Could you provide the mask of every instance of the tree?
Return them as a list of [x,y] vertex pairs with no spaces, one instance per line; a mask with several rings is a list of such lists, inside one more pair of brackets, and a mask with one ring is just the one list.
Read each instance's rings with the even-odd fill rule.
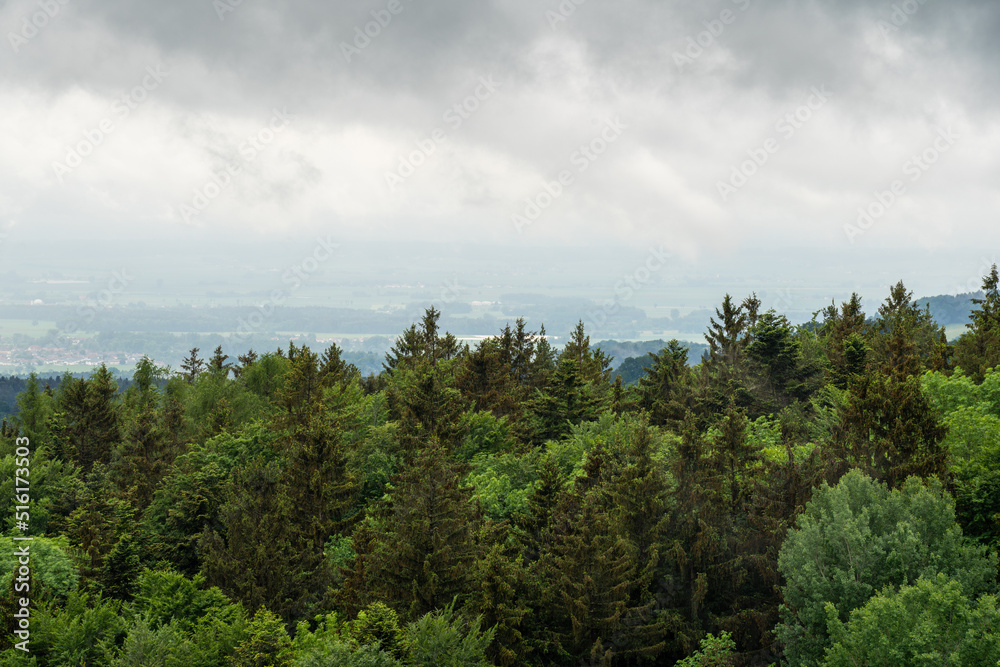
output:
[[457,596],[463,604],[473,590],[472,565],[478,559],[480,551],[473,538],[481,517],[470,501],[471,489],[460,485],[463,467],[448,458],[440,444],[432,440],[418,453],[411,466],[393,480],[394,490],[355,530],[353,544],[356,557],[346,577],[341,599],[350,610],[359,609],[376,600],[381,600],[397,611],[401,618],[413,620],[444,606]]
[[539,420],[538,436],[543,440],[557,440],[569,432],[570,426],[595,419],[609,404],[610,384],[601,380],[599,385],[589,383],[578,359],[568,355],[560,355],[556,369],[546,390],[537,396],[535,410]]
[[458,356],[462,349],[453,335],[446,332],[443,336],[439,334],[439,327],[438,323],[441,313],[432,306],[425,311],[419,328],[415,325],[411,325],[396,342],[386,355],[383,367],[387,373],[391,374],[399,367],[404,367],[416,359],[423,358],[429,360],[432,364]]
[[804,357],[800,340],[786,318],[770,310],[758,316],[747,334],[746,356],[753,362],[756,382],[753,391],[765,405],[764,412],[775,413],[796,400],[807,400],[819,387],[822,376],[822,368],[816,364],[810,364]]
[[57,401],[63,414],[64,425],[62,449],[66,456],[81,466],[86,473],[97,463],[108,464],[111,459],[111,453],[121,440],[120,407],[117,400],[117,384],[106,367],[102,365],[88,380],[80,379],[62,383]]
[[901,488],[893,490],[855,470],[846,474],[834,488],[824,483],[815,493],[782,546],[777,565],[786,582],[782,589],[781,623],[775,628],[789,665],[818,665],[822,660],[824,651],[830,644],[826,604],[834,604],[841,622],[847,622],[852,611],[860,607],[885,586],[897,587],[942,573],[960,582],[970,596],[995,590],[997,557],[964,537],[956,522],[953,502],[938,482],[910,478]]
[[739,407],[754,409],[755,400],[748,388],[746,349],[748,328],[756,323],[760,303],[754,294],[738,306],[730,295],[726,293],[721,309],[716,309],[716,318],[710,318],[709,331],[704,335],[710,348],[700,371],[700,411],[704,417],[717,413],[733,402]]
[[982,286],[983,298],[973,298],[972,303],[978,307],[972,311],[971,321],[965,325],[970,329],[958,341],[955,348],[954,363],[961,368],[977,382],[983,382],[986,370],[1000,365],[1000,277],[995,263],[988,274],[984,277]]
[[966,667],[994,667],[1000,660],[1000,613],[994,596],[982,596],[976,602],[964,594],[960,583],[940,574],[933,578],[921,578],[912,585],[905,585],[896,590],[888,586],[851,614],[849,622],[844,625],[835,605],[829,603],[826,608],[832,644],[823,663],[824,667],[850,667],[863,664],[891,667],[898,665],[924,664],[959,665]]
[[458,448],[468,428],[461,418],[469,405],[455,385],[453,369],[457,361],[445,361],[437,364],[426,358],[420,358],[395,371],[387,392],[387,397],[391,415],[396,416],[399,422],[399,440],[406,455],[412,457],[423,444],[434,439],[449,452]]
[[296,515],[290,499],[282,486],[282,470],[277,461],[268,462],[256,457],[233,474],[228,485],[226,501],[220,510],[220,530],[206,526],[198,546],[203,557],[202,572],[209,584],[216,586],[251,609],[265,606],[289,622],[315,612],[316,606],[326,593],[332,579],[330,567],[323,555],[322,546],[309,541],[309,526],[302,530],[289,519]]
[[466,622],[456,613],[453,601],[408,624],[406,631],[406,641],[409,647],[409,663],[416,667],[490,667],[485,653],[493,640],[494,629],[482,630],[481,619]]
[[660,568],[667,527],[665,515],[668,501],[664,471],[653,458],[653,444],[648,430],[632,422],[624,442],[598,443],[589,453],[581,476],[576,479],[572,491],[563,494],[552,515],[540,559],[532,565],[535,590],[532,603],[546,623],[536,633],[536,642],[546,654],[568,654],[578,659],[638,661],[658,657],[665,649],[668,624],[657,611],[653,583]]
[[863,376],[852,384],[847,403],[840,416],[840,423],[829,446],[824,449],[833,481],[850,468],[857,467],[892,487],[898,486],[910,475],[945,477],[948,453],[942,443],[948,431],[923,393],[919,378],[914,376],[885,375],[879,372]]
[[693,396],[692,378],[687,363],[688,349],[676,340],[672,340],[658,353],[649,353],[653,363],[645,371],[645,376],[639,379],[640,406],[649,412],[651,424],[668,426],[677,429],[693,405]]
[[319,360],[319,374],[321,382],[326,386],[338,385],[343,387],[353,378],[359,375],[358,367],[348,363],[342,359],[343,350],[335,343],[329,346]]
[[199,348],[195,347],[189,352],[189,356],[182,361],[181,368],[185,371],[184,376],[185,380],[189,383],[193,383],[198,376],[205,368],[205,362],[197,356]]
[[878,317],[868,332],[868,343],[870,347],[869,362],[870,368],[888,375],[895,375],[903,378],[918,374],[939,364],[939,341],[944,329],[936,324],[927,308],[921,310],[912,299],[912,294],[901,281],[892,287],[888,297],[878,310]]
[[212,372],[220,375],[224,378],[228,378],[228,374],[233,368],[233,363],[226,363],[230,356],[223,354],[222,346],[218,345],[207,365],[207,369]]
[[701,642],[700,649],[687,658],[676,663],[676,667],[729,667],[734,664],[734,652],[736,645],[729,633],[723,632],[718,638],[709,633]]

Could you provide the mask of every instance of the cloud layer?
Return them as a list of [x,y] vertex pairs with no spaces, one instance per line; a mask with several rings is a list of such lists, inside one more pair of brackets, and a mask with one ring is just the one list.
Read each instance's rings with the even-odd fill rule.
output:
[[182,235],[200,230],[244,230],[266,237],[321,231],[346,236],[485,240],[516,244],[634,239],[637,243],[665,243],[682,257],[737,250],[745,243],[841,249],[859,246],[926,249],[995,246],[1000,133],[996,85],[1000,5],[983,0],[870,2],[821,0],[767,4],[759,0],[597,2],[593,0],[534,1],[380,0],[353,3],[184,0],[168,3],[116,0],[10,0],[0,6],[0,128],[0,221],[27,234],[86,229],[94,234]]

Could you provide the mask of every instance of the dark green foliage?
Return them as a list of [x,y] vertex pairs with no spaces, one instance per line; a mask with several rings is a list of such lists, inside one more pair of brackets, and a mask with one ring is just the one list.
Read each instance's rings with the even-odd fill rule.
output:
[[360,609],[380,598],[405,619],[415,619],[459,596],[463,602],[473,590],[472,566],[480,554],[473,533],[480,519],[470,501],[471,491],[460,486],[461,467],[448,459],[440,444],[432,441],[423,448],[410,466],[394,480],[392,493],[355,532],[353,549],[357,555],[347,578],[342,598],[349,609]]
[[573,335],[561,352],[545,388],[537,397],[535,410],[539,419],[538,435],[541,440],[557,439],[568,433],[571,425],[593,420],[611,404],[610,361],[600,350],[592,349],[581,321],[574,331]]
[[195,347],[189,352],[189,356],[182,361],[181,368],[186,372],[182,375],[188,383],[193,383],[205,368],[205,364],[204,360],[198,357],[199,348]]
[[970,299],[975,306],[971,316],[972,321],[966,325],[970,330],[959,339],[955,347],[954,363],[979,383],[984,379],[986,370],[1000,365],[1000,275],[995,264],[983,280],[983,297]]
[[676,340],[671,340],[666,347],[657,354],[650,354],[652,365],[646,369],[646,375],[639,379],[640,404],[649,414],[650,423],[654,425],[662,425],[677,429],[693,405],[694,393],[693,378],[687,366],[688,349]]
[[888,297],[878,310],[878,316],[868,332],[868,343],[871,349],[868,358],[870,369],[904,378],[942,365],[939,344],[944,329],[936,324],[926,307],[922,310],[912,300],[912,295],[900,281],[892,288]]
[[[54,390],[29,377],[17,420],[0,427],[0,493],[13,494],[16,437],[31,439],[33,664],[189,666],[265,665],[397,667],[419,665],[590,666],[819,664],[884,659],[886,646],[899,664],[937,654],[965,664],[994,663],[996,561],[958,531],[955,518],[981,545],[1000,545],[1000,375],[984,367],[975,379],[952,367],[942,331],[898,283],[873,320],[866,321],[859,296],[798,328],[751,296],[740,303],[726,296],[706,335],[710,352],[692,369],[686,346],[674,340],[652,355],[636,386],[611,379],[611,358],[591,344],[581,322],[558,352],[521,319],[470,349],[439,329],[440,313],[432,308],[397,340],[381,374],[363,379],[337,344],[319,355],[297,340],[275,353],[241,355],[235,367],[219,345],[206,365],[193,350],[179,376],[143,358],[122,394],[107,368],[79,380],[67,377]],[[1000,308],[989,279],[965,346],[987,340]],[[0,666],[19,662],[6,643],[0,646]],[[9,626],[14,608],[8,589],[0,615]],[[0,554],[13,570],[13,547]],[[2,525],[17,534],[13,512]]]
[[839,426],[834,433],[830,445],[824,452],[831,470],[831,479],[835,480],[849,468],[856,467],[896,488],[910,475],[945,477],[948,454],[942,443],[948,431],[932,408],[922,390],[919,378],[874,373],[865,375],[852,384],[847,403],[842,412]]
[[219,512],[220,530],[207,526],[197,546],[203,559],[202,570],[208,583],[217,586],[228,595],[240,601],[249,609],[265,606],[289,621],[307,615],[322,600],[332,580],[332,573],[323,554],[324,540],[317,543],[311,526],[298,526],[288,520],[296,512],[287,493],[283,492],[282,470],[277,461],[266,463],[258,458],[234,472],[226,493],[226,500]]
[[106,465],[111,461],[111,453],[121,440],[120,407],[117,400],[117,385],[108,369],[102,365],[88,380],[78,379],[62,384],[58,396],[59,409],[62,414],[61,452],[88,473],[97,462]]

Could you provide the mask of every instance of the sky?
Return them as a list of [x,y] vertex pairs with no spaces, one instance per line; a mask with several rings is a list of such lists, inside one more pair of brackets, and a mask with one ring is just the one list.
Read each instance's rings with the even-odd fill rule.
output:
[[465,243],[528,248],[631,247],[659,249],[680,261],[733,264],[748,254],[779,264],[784,252],[863,274],[873,258],[946,257],[954,278],[939,291],[972,281],[997,248],[1000,195],[999,4],[993,0],[806,1],[380,0],[349,2],[234,0],[0,0],[0,258],[11,267],[43,260],[24,252],[1,253],[23,241],[63,243],[73,252],[100,254],[107,243],[124,241],[146,249],[236,237],[266,250],[291,239]]

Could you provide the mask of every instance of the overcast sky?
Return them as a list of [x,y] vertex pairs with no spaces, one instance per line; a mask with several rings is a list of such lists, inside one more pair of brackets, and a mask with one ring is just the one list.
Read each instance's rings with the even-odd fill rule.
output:
[[998,242],[1000,5],[996,0],[814,1],[524,0],[381,0],[354,2],[231,0],[0,0],[0,230],[9,237],[176,238],[219,231],[267,241],[295,235],[331,234],[338,239],[402,238],[483,241],[500,244],[608,243],[626,238],[690,258],[764,244],[826,252],[878,247],[991,255]]

